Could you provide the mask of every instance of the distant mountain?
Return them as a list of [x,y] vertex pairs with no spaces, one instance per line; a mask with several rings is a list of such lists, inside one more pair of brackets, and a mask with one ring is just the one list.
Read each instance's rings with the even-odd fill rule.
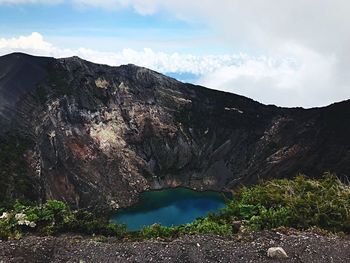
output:
[[129,65],[116,67],[94,64],[76,57],[61,59],[46,58],[14,53],[0,58],[0,202],[21,198],[39,201],[50,198],[63,200],[76,207],[102,206],[115,207],[126,206],[136,201],[139,192],[149,189],[183,186],[198,189],[228,190],[241,184],[251,184],[259,179],[292,177],[300,172],[316,177],[329,170],[345,177],[350,175],[350,100],[322,108],[308,109],[296,108],[290,109],[264,105],[244,97],[189,84],[185,84],[145,68]]

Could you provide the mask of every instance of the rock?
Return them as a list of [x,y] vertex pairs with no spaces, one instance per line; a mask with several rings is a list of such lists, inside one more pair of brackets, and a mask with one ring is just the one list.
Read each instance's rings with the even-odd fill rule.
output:
[[283,248],[279,247],[272,247],[267,250],[267,256],[271,258],[278,258],[276,259],[288,258],[288,256],[284,250]]

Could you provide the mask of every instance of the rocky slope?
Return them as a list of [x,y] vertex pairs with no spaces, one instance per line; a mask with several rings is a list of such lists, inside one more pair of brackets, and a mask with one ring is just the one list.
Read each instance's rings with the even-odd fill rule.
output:
[[[285,234],[271,231],[264,231],[231,238],[226,238],[215,236],[186,236],[170,241],[153,240],[136,242],[123,242],[111,239],[97,242],[98,238],[92,239],[76,236],[46,237],[39,237],[31,236],[15,241],[0,242],[0,262],[6,263],[15,262],[87,262],[203,262],[253,262],[257,263],[270,262],[283,262],[290,263],[294,262],[323,263],[333,262],[338,263],[348,262],[350,255],[350,239],[333,236],[322,236],[311,233],[301,233],[297,232]],[[269,247],[282,246],[289,258],[279,259],[269,258],[266,253]]]
[[35,57],[18,53],[0,57],[0,202],[22,197],[38,201],[50,198],[63,200],[75,207],[85,207],[104,205],[115,208],[128,205],[136,200],[139,192],[149,189],[183,186],[201,190],[207,189],[224,190],[242,184],[255,183],[258,179],[290,177],[301,171],[310,176],[319,176],[328,169],[344,178],[350,174],[350,100],[326,107],[306,110],[300,108],[290,109],[264,105],[244,97],[183,83],[150,70],[132,65],[116,67],[94,64],[76,57],[61,59]]

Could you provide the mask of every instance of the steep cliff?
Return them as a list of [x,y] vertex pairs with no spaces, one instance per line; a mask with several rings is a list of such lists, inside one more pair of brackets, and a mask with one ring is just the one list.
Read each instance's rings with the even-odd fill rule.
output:
[[76,207],[103,205],[118,207],[129,205],[136,200],[139,192],[149,189],[183,186],[201,190],[208,189],[220,190],[229,189],[240,184],[250,184],[260,179],[276,177],[291,177],[300,171],[314,177],[328,169],[344,177],[350,175],[350,100],[326,107],[306,110],[300,108],[290,109],[264,105],[244,97],[183,83],[150,70],[132,65],[116,67],[94,64],[76,57],[61,59],[35,57],[18,53],[0,57],[0,202],[22,197],[38,201],[50,198],[63,200]]

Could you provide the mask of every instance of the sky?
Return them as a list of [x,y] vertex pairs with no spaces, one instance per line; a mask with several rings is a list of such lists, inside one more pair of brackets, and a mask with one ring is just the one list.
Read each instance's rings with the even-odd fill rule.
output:
[[314,107],[323,106],[350,98],[350,15],[350,1],[343,0],[192,0],[33,0],[0,0],[0,56],[13,52],[23,52],[35,55],[50,56],[58,58],[76,55],[87,60],[114,66],[130,63],[150,68],[183,81],[246,96],[263,103],[289,107]]

